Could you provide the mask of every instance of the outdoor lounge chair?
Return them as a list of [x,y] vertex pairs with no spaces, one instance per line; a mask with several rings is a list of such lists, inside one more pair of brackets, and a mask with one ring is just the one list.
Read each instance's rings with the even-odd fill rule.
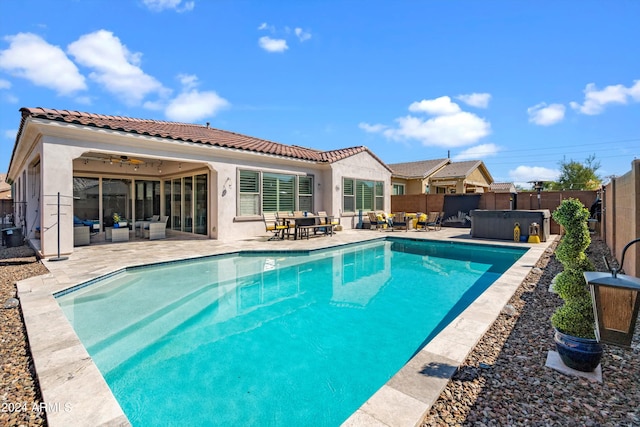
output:
[[274,233],[268,240],[280,240],[284,239],[285,232],[288,237],[289,231],[289,225],[283,223],[274,213],[266,212],[263,215],[263,220],[265,224],[266,231]]
[[435,215],[435,219],[431,221],[431,218],[428,219],[426,225],[427,229],[431,229],[435,231],[439,231],[441,228],[442,223],[444,219],[444,212],[431,212],[430,215],[433,214]]
[[427,231],[431,228],[434,228],[438,221],[439,216],[439,212],[430,212],[427,214],[422,214],[419,218],[416,224],[416,230],[422,230]]
[[392,229],[394,230],[399,229],[403,229],[408,232],[408,220],[405,214],[405,212],[395,212],[394,215],[392,225]]
[[427,231],[426,225],[428,217],[429,216],[425,213],[419,212],[416,215],[416,220],[415,227],[416,231],[421,231],[419,230]]
[[368,212],[368,217],[371,225],[371,229],[377,229],[380,231],[382,231],[387,223],[386,219],[382,218],[382,216],[377,216],[376,212],[370,211],[372,212]]
[[167,224],[168,216],[161,216],[158,221],[150,221],[142,226],[142,236],[151,240],[161,239],[166,238],[166,228]]

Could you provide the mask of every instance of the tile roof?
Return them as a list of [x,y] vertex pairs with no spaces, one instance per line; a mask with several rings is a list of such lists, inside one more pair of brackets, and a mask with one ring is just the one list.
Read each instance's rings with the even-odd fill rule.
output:
[[471,161],[453,162],[447,165],[434,174],[431,178],[465,178],[472,172],[482,164],[482,161],[476,160]]
[[287,145],[219,129],[203,125],[106,115],[65,110],[39,108],[21,108],[22,118],[17,140],[19,138],[27,118],[43,119],[142,135],[203,144],[219,147],[235,149],[323,163],[331,163],[362,152],[368,152],[384,166],[388,168],[386,164],[382,161],[365,146],[360,146],[328,151],[323,151],[292,145]]
[[450,162],[450,159],[435,159],[433,160],[427,160],[411,162],[389,164],[388,166],[392,169],[394,176],[406,178],[424,178],[432,174],[440,168]]
[[4,180],[6,179],[6,175],[7,174],[4,173],[0,174],[0,192],[9,191],[11,190],[11,185]]
[[490,191],[499,192],[517,192],[514,183],[508,182],[495,182],[490,184]]

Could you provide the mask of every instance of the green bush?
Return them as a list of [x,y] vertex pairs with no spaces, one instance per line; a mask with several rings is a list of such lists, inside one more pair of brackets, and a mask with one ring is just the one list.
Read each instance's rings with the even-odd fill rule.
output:
[[583,338],[595,338],[594,331],[595,323],[591,299],[587,284],[582,272],[593,270],[593,266],[585,253],[591,242],[587,221],[589,217],[589,212],[578,199],[565,199],[552,214],[554,220],[564,228],[565,233],[555,252],[557,259],[563,264],[564,270],[557,276],[554,288],[565,303],[551,316],[552,325],[563,333]]

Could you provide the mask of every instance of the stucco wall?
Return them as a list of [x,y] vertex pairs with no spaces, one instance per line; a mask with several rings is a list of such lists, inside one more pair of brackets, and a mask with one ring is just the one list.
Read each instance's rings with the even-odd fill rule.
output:
[[42,180],[42,196],[40,201],[41,213],[41,250],[45,256],[50,256],[58,253],[58,209],[57,196],[60,192],[60,254],[67,254],[73,252],[73,180],[72,159],[82,154],[82,147],[63,144],[61,140],[57,138],[44,136],[42,140],[41,172]]
[[355,228],[358,223],[358,213],[351,214],[342,212],[342,177],[361,179],[365,180],[382,181],[385,183],[384,188],[384,209],[387,213],[391,207],[391,172],[367,152],[363,152],[341,160],[336,162],[331,165],[332,185],[331,210],[334,215],[341,211],[341,223],[345,229]]

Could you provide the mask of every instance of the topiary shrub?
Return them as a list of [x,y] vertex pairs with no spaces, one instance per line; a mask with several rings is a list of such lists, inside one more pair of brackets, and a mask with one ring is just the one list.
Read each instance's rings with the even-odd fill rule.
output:
[[595,323],[590,293],[582,272],[593,270],[593,265],[586,256],[585,252],[591,242],[587,221],[590,213],[578,199],[565,199],[552,214],[553,219],[564,228],[565,233],[555,252],[557,259],[563,264],[564,270],[557,277],[554,289],[565,303],[555,311],[551,318],[552,325],[562,333],[582,338],[595,338],[594,329]]

